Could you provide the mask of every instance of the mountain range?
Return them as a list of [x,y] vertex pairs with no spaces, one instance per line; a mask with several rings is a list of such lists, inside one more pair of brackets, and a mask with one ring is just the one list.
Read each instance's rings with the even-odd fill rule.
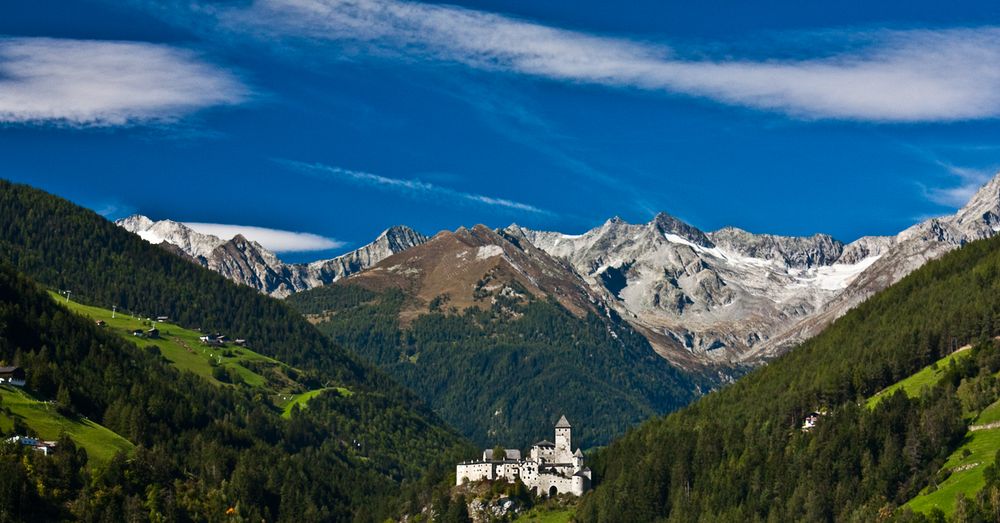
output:
[[987,183],[954,215],[928,219],[892,236],[866,236],[846,244],[824,233],[803,237],[756,234],[731,226],[707,233],[663,212],[644,224],[630,224],[616,217],[580,235],[528,229],[515,224],[496,231],[482,225],[439,233],[432,240],[402,225],[387,230],[372,243],[337,258],[304,264],[286,264],[258,244],[239,235],[228,241],[198,233],[180,223],[133,216],[116,223],[152,242],[168,244],[188,257],[237,281],[277,297],[346,279],[371,288],[398,287],[406,289],[417,299],[400,313],[405,317],[418,316],[433,299],[448,300],[455,309],[497,301],[495,292],[485,303],[482,298],[507,282],[518,281],[520,289],[500,289],[511,298],[523,290],[537,296],[551,296],[576,314],[614,310],[644,336],[659,354],[682,368],[728,367],[761,362],[810,337],[851,308],[931,260],[970,241],[994,236],[1000,228],[1000,175]]
[[134,215],[115,221],[119,226],[138,235],[150,243],[158,244],[203,266],[213,270],[238,283],[252,287],[272,296],[282,298],[294,292],[328,284],[372,266],[390,255],[426,241],[426,237],[406,226],[395,226],[384,231],[372,242],[360,248],[334,258],[303,264],[286,264],[279,259],[275,253],[239,234],[228,240],[213,235],[200,233],[180,222],[169,220],[154,221],[143,215]]

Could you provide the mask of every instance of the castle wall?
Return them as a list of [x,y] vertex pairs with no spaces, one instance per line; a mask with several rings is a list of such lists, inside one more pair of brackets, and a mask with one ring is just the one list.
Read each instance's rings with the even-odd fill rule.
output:
[[494,480],[496,477],[494,464],[490,462],[483,462],[479,461],[477,462],[462,463],[456,466],[456,484],[461,485],[466,481],[473,482],[487,480]]
[[549,473],[539,474],[537,481],[538,494],[546,496],[550,494],[552,486],[556,487],[558,494],[571,493],[578,495],[582,495],[584,491],[574,488],[573,479],[556,474]]

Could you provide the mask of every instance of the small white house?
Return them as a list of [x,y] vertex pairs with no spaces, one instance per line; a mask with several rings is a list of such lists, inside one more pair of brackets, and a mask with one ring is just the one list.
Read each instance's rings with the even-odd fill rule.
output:
[[26,384],[26,373],[23,368],[15,366],[9,366],[7,367],[0,367],[0,384],[7,384],[22,387]]
[[818,422],[821,414],[818,412],[812,412],[805,417],[802,424],[801,431],[807,432],[814,428]]
[[7,441],[11,443],[19,444],[30,447],[34,450],[42,453],[48,455],[55,450],[57,442],[53,441],[45,441],[30,437],[24,436],[15,436],[8,439]]

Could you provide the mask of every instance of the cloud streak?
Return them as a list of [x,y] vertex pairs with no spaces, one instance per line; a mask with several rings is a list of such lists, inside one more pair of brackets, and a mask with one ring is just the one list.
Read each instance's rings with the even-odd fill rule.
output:
[[508,211],[524,212],[549,215],[554,213],[532,205],[507,199],[472,193],[464,192],[418,180],[394,178],[365,172],[349,170],[317,163],[308,163],[286,160],[274,160],[280,164],[307,175],[325,180],[339,180],[398,192],[414,197],[434,196],[454,201],[479,204],[497,208]]
[[186,226],[200,233],[212,235],[222,239],[228,240],[239,234],[250,240],[255,241],[271,251],[280,252],[301,252],[326,250],[339,248],[345,246],[344,242],[310,233],[289,231],[253,226],[214,223],[192,222],[183,222]]
[[99,127],[172,122],[185,115],[208,107],[240,104],[249,98],[250,90],[233,74],[206,62],[190,51],[150,43],[42,38],[0,38],[0,123],[17,124],[54,124],[85,127]]
[[958,178],[959,184],[953,187],[937,188],[924,188],[925,198],[939,205],[956,208],[960,208],[967,204],[983,185],[993,177],[994,172],[986,170],[968,168],[956,166],[945,162],[937,161],[936,163],[953,175]]
[[687,59],[666,46],[571,31],[495,14],[450,6],[422,4],[392,0],[257,0],[247,8],[222,8],[214,12],[224,27],[261,38],[329,42],[349,42],[369,53],[462,63],[474,68],[509,72],[560,81],[633,88],[707,98],[726,104],[778,112],[803,119],[833,119],[890,122],[950,121],[1000,117],[1000,28],[890,31],[851,35],[868,43],[830,56],[821,48],[814,59]]

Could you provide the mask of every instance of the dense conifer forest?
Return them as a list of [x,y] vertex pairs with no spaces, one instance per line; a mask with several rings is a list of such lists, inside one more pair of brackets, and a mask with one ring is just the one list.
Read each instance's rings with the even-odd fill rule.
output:
[[647,341],[616,317],[605,319],[592,314],[580,320],[553,300],[531,299],[526,302],[498,299],[486,308],[471,307],[461,312],[449,307],[446,295],[432,301],[428,310],[407,325],[400,325],[399,312],[407,296],[398,289],[378,293],[349,284],[318,288],[290,296],[287,301],[316,320],[318,328],[339,343],[360,353],[422,396],[449,423],[485,447],[500,444],[524,448],[541,439],[552,439],[552,426],[563,413],[578,427],[574,443],[586,447],[604,444],[642,420],[684,406],[695,397],[698,384],[708,387],[709,380],[675,369],[652,350]]
[[[258,521],[378,521],[404,510],[414,512],[429,501],[430,487],[446,479],[455,461],[470,454],[470,447],[409,392],[324,337],[285,304],[241,287],[145,242],[91,212],[26,186],[0,182],[0,360],[27,368],[27,390],[42,399],[55,400],[68,415],[86,417],[113,430],[138,446],[132,455],[118,455],[107,464],[92,463],[69,441],[50,458],[14,445],[0,446],[0,520],[82,519],[86,520],[217,521],[232,507],[232,516]],[[294,364],[320,383],[348,386],[353,395],[322,394],[284,420],[276,407],[247,387],[215,384],[173,368],[158,354],[99,328],[53,301],[43,288],[21,272],[52,288],[74,290],[74,298],[174,318],[178,323],[224,330],[253,340],[258,351]]]
[[[936,475],[948,454],[960,444],[967,428],[962,414],[970,409],[969,390],[978,391],[977,406],[998,399],[995,375],[1000,368],[1000,350],[992,338],[1000,332],[1000,237],[971,243],[924,267],[857,307],[815,338],[721,391],[715,392],[677,413],[647,422],[600,452],[594,468],[601,485],[584,500],[576,516],[579,521],[886,521],[894,516],[903,521],[944,520],[943,514],[915,514],[895,510],[922,489],[942,480]],[[913,399],[899,391],[868,410],[865,399],[966,343],[976,344],[971,357],[948,369],[936,385]],[[1000,483],[995,465],[986,470],[987,485],[982,492],[969,492],[953,514],[955,522],[1000,520]],[[800,430],[805,415],[816,410],[827,412],[810,432]]]

